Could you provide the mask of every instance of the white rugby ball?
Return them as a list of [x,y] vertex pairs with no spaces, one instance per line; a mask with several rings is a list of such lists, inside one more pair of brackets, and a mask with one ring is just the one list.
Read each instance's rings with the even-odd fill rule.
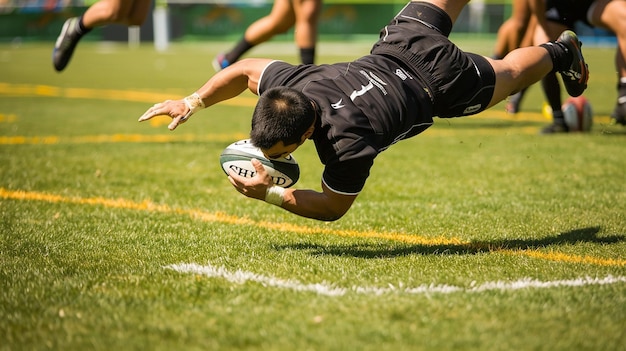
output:
[[562,109],[565,121],[570,131],[587,132],[591,130],[593,123],[593,111],[590,102],[582,94],[581,96],[568,98],[562,106]]
[[269,159],[265,157],[261,150],[253,145],[248,138],[233,143],[224,149],[220,156],[220,163],[224,172],[228,175],[229,171],[233,171],[237,174],[244,177],[251,178],[256,175],[256,171],[250,161],[254,158],[260,161],[272,179],[275,185],[287,188],[293,185],[298,181],[300,173],[299,166],[295,159],[292,155],[275,159]]

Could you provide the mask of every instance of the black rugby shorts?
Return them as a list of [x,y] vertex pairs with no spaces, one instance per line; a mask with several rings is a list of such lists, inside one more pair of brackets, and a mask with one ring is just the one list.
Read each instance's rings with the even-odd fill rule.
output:
[[495,71],[485,58],[479,55],[464,52],[447,38],[453,26],[450,17],[441,9],[428,3],[418,2],[411,2],[385,27],[381,31],[379,40],[370,53],[384,55],[402,63],[408,69],[418,77],[431,96],[435,116],[446,118],[475,114],[486,109],[493,95],[495,84]]

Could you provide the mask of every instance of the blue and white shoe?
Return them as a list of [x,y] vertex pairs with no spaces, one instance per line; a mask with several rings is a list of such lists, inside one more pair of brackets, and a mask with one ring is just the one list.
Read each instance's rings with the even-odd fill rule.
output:
[[216,72],[221,70],[229,66],[230,62],[226,59],[224,54],[220,53],[215,58],[212,63],[214,68]]

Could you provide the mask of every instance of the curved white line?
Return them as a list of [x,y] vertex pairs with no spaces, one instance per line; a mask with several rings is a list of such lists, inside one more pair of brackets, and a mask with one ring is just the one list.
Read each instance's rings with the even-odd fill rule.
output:
[[343,296],[351,292],[359,294],[380,295],[393,293],[400,294],[448,294],[460,292],[471,293],[477,293],[489,291],[510,291],[524,289],[542,289],[558,287],[579,287],[593,285],[603,285],[621,283],[626,283],[626,277],[609,275],[605,277],[585,277],[567,280],[542,281],[531,278],[522,278],[511,282],[501,281],[485,282],[480,284],[473,282],[470,286],[466,287],[443,284],[423,284],[417,287],[395,286],[379,287],[353,286],[349,288],[338,287],[325,282],[310,284],[305,284],[295,280],[278,278],[241,270],[230,271],[223,267],[218,267],[210,265],[200,265],[192,263],[172,264],[164,267],[181,273],[190,273],[202,275],[214,278],[221,278],[233,283],[240,284],[251,282],[282,289],[286,289],[301,292],[313,292],[320,295],[333,296]]

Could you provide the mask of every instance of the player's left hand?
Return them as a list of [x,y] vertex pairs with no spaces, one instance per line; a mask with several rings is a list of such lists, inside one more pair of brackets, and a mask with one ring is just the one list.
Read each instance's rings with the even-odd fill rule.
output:
[[142,115],[138,120],[140,122],[145,121],[157,116],[166,115],[172,118],[172,122],[168,126],[168,130],[174,130],[179,125],[186,122],[191,115],[191,111],[184,100],[167,100],[163,102],[155,104]]
[[252,159],[251,162],[256,171],[255,177],[249,178],[243,177],[237,174],[233,170],[229,170],[229,174],[228,178],[232,185],[242,194],[248,197],[264,200],[266,195],[267,189],[273,185],[272,177],[269,175],[260,161],[256,159]]

